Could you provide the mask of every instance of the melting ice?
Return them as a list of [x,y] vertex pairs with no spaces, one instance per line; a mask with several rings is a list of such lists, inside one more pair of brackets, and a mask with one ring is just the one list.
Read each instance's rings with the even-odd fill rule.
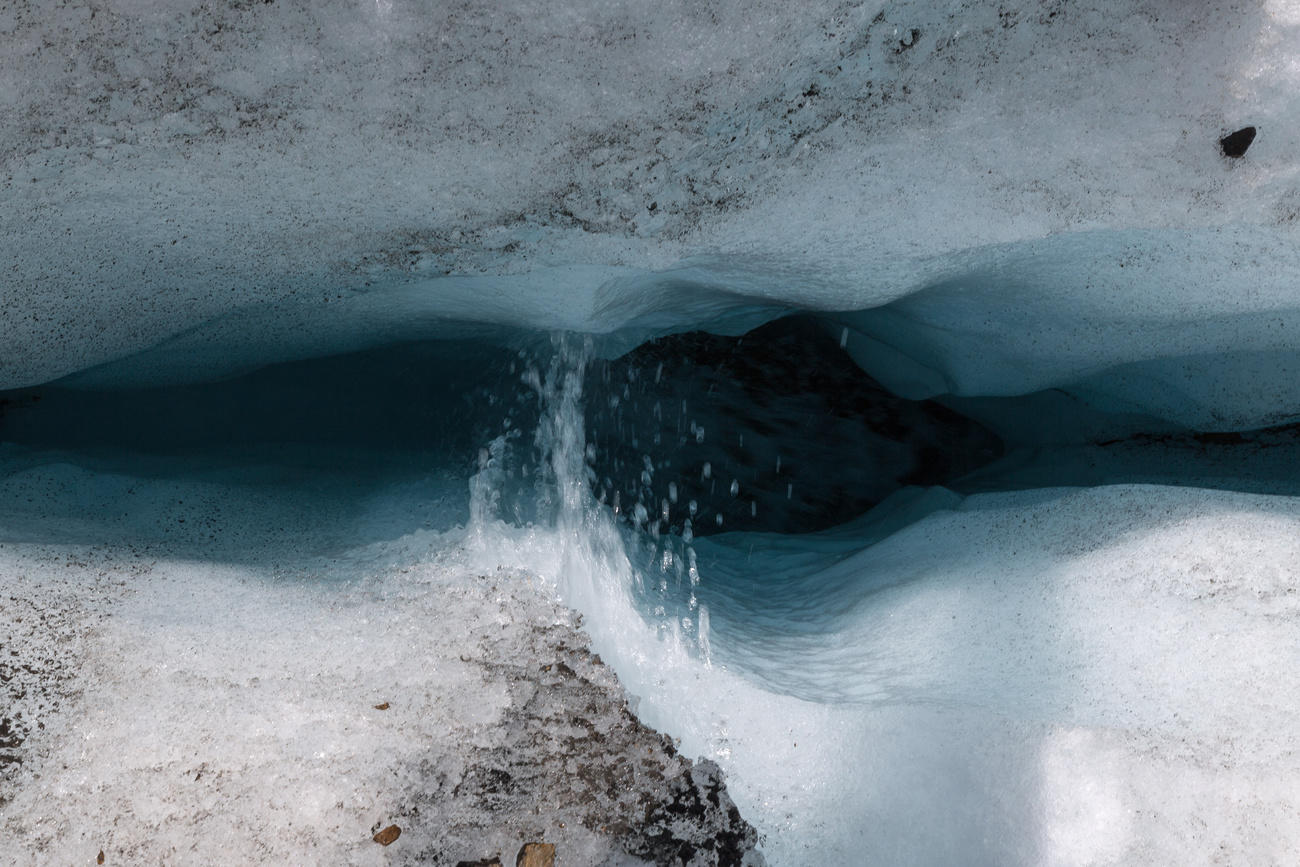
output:
[[[6,423],[6,568],[48,577],[52,544],[98,561],[118,538],[149,563],[128,606],[77,591],[68,603],[110,613],[111,650],[85,649],[103,679],[88,692],[107,707],[122,699],[171,720],[164,705],[198,677],[203,713],[217,713],[225,702],[284,701],[284,714],[301,714],[300,699],[246,685],[215,688],[240,649],[219,636],[236,633],[262,649],[256,678],[345,676],[356,690],[373,690],[363,667],[352,671],[348,653],[393,667],[403,645],[353,632],[336,607],[396,628],[385,608],[476,575],[537,583],[581,613],[595,648],[633,696],[639,717],[680,741],[687,754],[716,760],[770,863],[1097,863],[1197,852],[1206,833],[1256,861],[1281,860],[1299,840],[1293,799],[1300,512],[1270,454],[1295,450],[1286,432],[1221,441],[1134,439],[1054,448],[1005,441],[945,408],[878,395],[840,363],[837,332],[793,323],[749,335],[736,349],[711,340],[659,343],[620,359],[605,359],[573,335],[514,350],[402,348],[260,372],[232,382],[139,392],[70,392],[55,388],[14,394]],[[10,804],[10,830],[91,839],[76,812],[107,821],[110,808],[78,794],[77,773],[111,790],[117,756],[89,751],[75,771],[46,771]],[[30,742],[130,738],[133,764],[183,749],[182,722],[108,730],[91,718]],[[321,765],[297,785],[327,799],[329,757],[348,738],[299,727],[331,718],[328,690],[273,740],[317,751]],[[905,433],[880,426],[817,440],[786,417],[808,418],[809,393],[832,424],[846,424],[829,383],[851,375],[858,416],[911,420]],[[882,463],[857,516],[828,482],[867,434],[895,463]],[[263,398],[297,392],[302,406],[287,409],[298,421],[329,418],[286,453],[279,419],[240,414]],[[463,406],[452,424],[414,404],[375,428],[370,400],[441,389],[440,406]],[[475,633],[441,621],[457,609],[442,590],[426,616],[439,634],[425,652],[453,658]],[[148,408],[210,413],[242,433],[236,446],[209,425],[175,417],[150,446]],[[822,387],[789,389],[783,364],[793,333]],[[918,485],[909,451],[945,443],[947,476]],[[356,404],[323,400],[324,369],[354,371]],[[379,805],[366,793],[366,754],[347,759],[357,810]],[[145,666],[128,637],[138,629],[157,636],[139,646],[165,668],[145,677],[128,666]],[[720,366],[735,392],[718,387],[707,358],[734,358],[752,369]],[[164,660],[198,653],[201,676],[192,667],[167,680]],[[212,767],[241,739],[207,733]],[[385,374],[422,358],[424,374],[396,385]],[[344,656],[328,656],[310,635],[333,636]],[[411,748],[396,732],[374,742],[387,751]],[[49,803],[49,821],[33,821],[34,796]],[[309,822],[339,821],[322,800]],[[413,450],[408,425],[438,449]],[[272,797],[256,787],[241,789],[250,804]],[[399,677],[403,689],[420,689],[416,671]]]

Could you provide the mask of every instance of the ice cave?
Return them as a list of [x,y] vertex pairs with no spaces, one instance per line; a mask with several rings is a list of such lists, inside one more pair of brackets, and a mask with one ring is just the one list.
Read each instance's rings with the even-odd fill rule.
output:
[[1300,854],[1300,1],[554,0],[9,0],[0,14],[0,864],[859,865],[1296,865]]

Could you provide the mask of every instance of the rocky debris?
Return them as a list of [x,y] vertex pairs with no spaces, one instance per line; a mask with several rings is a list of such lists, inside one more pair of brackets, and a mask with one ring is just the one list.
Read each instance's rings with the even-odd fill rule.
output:
[[456,867],[504,867],[497,856],[488,858],[470,861],[463,861],[457,862]]
[[[899,398],[865,373],[838,342],[842,335],[807,317],[792,316],[771,322],[737,338],[690,331],[647,342],[617,360],[598,363],[587,379],[586,426],[596,447],[594,491],[609,503],[621,502],[624,519],[637,521],[636,503],[644,506],[650,522],[682,534],[689,519],[694,536],[739,530],[792,533],[820,531],[853,520],[904,487],[945,485],[1000,457],[1004,448],[995,433],[933,400],[916,401]],[[624,436],[626,429],[640,432],[638,439]]]
[[388,846],[397,840],[401,833],[401,828],[394,824],[386,827],[380,830],[374,834],[372,839],[377,843],[383,846]]
[[556,848],[553,844],[531,842],[524,845],[520,850],[516,858],[516,867],[553,867],[555,862]]
[[385,711],[390,708],[390,704],[387,702],[383,702],[373,706],[375,710]]
[[[415,855],[414,862],[448,864],[446,839],[479,840],[505,849],[523,840],[547,839],[568,857],[597,863],[625,863],[629,855],[660,865],[761,865],[757,831],[744,820],[726,792],[719,768],[709,761],[694,762],[678,754],[670,738],[645,726],[634,716],[614,675],[587,647],[587,637],[572,624],[522,609],[517,598],[507,602],[514,627],[485,631],[475,661],[510,693],[506,720],[489,731],[478,730],[475,742],[460,756],[425,760],[420,769],[425,781],[405,807],[412,825],[438,829],[439,840]],[[486,577],[494,593],[516,595],[520,585]],[[458,859],[474,853],[449,852]]]

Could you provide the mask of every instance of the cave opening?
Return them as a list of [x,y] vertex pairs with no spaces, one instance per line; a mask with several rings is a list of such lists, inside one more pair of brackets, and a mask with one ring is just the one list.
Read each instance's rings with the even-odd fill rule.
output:
[[[1089,435],[1118,427],[1060,390],[1017,396],[905,399],[892,393],[854,362],[834,318],[794,313],[734,337],[695,331],[658,336],[617,357],[589,359],[583,394],[590,490],[627,524],[650,532],[700,535],[736,531],[806,534],[844,524],[878,506],[902,489],[942,486],[963,495],[1028,488],[1147,482],[1268,493],[1300,491],[1300,432],[1293,426],[1238,432],[1209,432],[1158,424],[1152,431]],[[357,352],[273,364],[226,379],[139,388],[84,387],[60,382],[0,393],[0,447],[26,461],[85,460],[126,472],[141,457],[153,461],[158,473],[212,471],[250,465],[279,468],[272,476],[307,484],[313,473],[361,492],[382,481],[438,475],[459,485],[474,473],[483,445],[506,432],[515,448],[515,493],[528,486],[539,456],[530,453],[541,407],[525,376],[551,350],[535,335],[515,335],[503,340],[424,340],[383,345]],[[515,519],[534,517],[515,495]],[[1047,417],[1063,405],[1068,422],[1054,424]],[[443,523],[464,519],[462,508],[448,511]]]

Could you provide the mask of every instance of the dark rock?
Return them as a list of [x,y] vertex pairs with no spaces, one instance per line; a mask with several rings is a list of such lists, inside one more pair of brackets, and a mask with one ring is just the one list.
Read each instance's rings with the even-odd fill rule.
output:
[[599,362],[587,378],[586,430],[597,452],[592,466],[599,480],[594,489],[625,520],[634,521],[640,504],[649,523],[681,534],[689,518],[694,536],[733,530],[808,533],[840,525],[864,513],[903,487],[945,485],[1000,457],[1004,446],[990,430],[934,401],[900,399],[868,375],[839,344],[839,334],[807,317],[786,317],[758,328],[738,338],[695,332],[666,336],[644,344],[616,361]]
[[456,867],[504,867],[498,857],[492,857],[471,861],[461,861],[457,862]]
[[1247,126],[1222,137],[1219,142],[1223,155],[1230,158],[1239,158],[1244,155],[1255,139],[1258,130],[1253,126]]
[[721,867],[741,867],[747,854],[753,852],[758,843],[756,830],[741,817],[739,811],[726,792],[720,768],[709,760],[699,760],[689,772],[672,781],[670,799],[655,805],[648,811],[646,823],[634,832],[627,848],[627,852],[663,865],[691,863],[717,865]]

